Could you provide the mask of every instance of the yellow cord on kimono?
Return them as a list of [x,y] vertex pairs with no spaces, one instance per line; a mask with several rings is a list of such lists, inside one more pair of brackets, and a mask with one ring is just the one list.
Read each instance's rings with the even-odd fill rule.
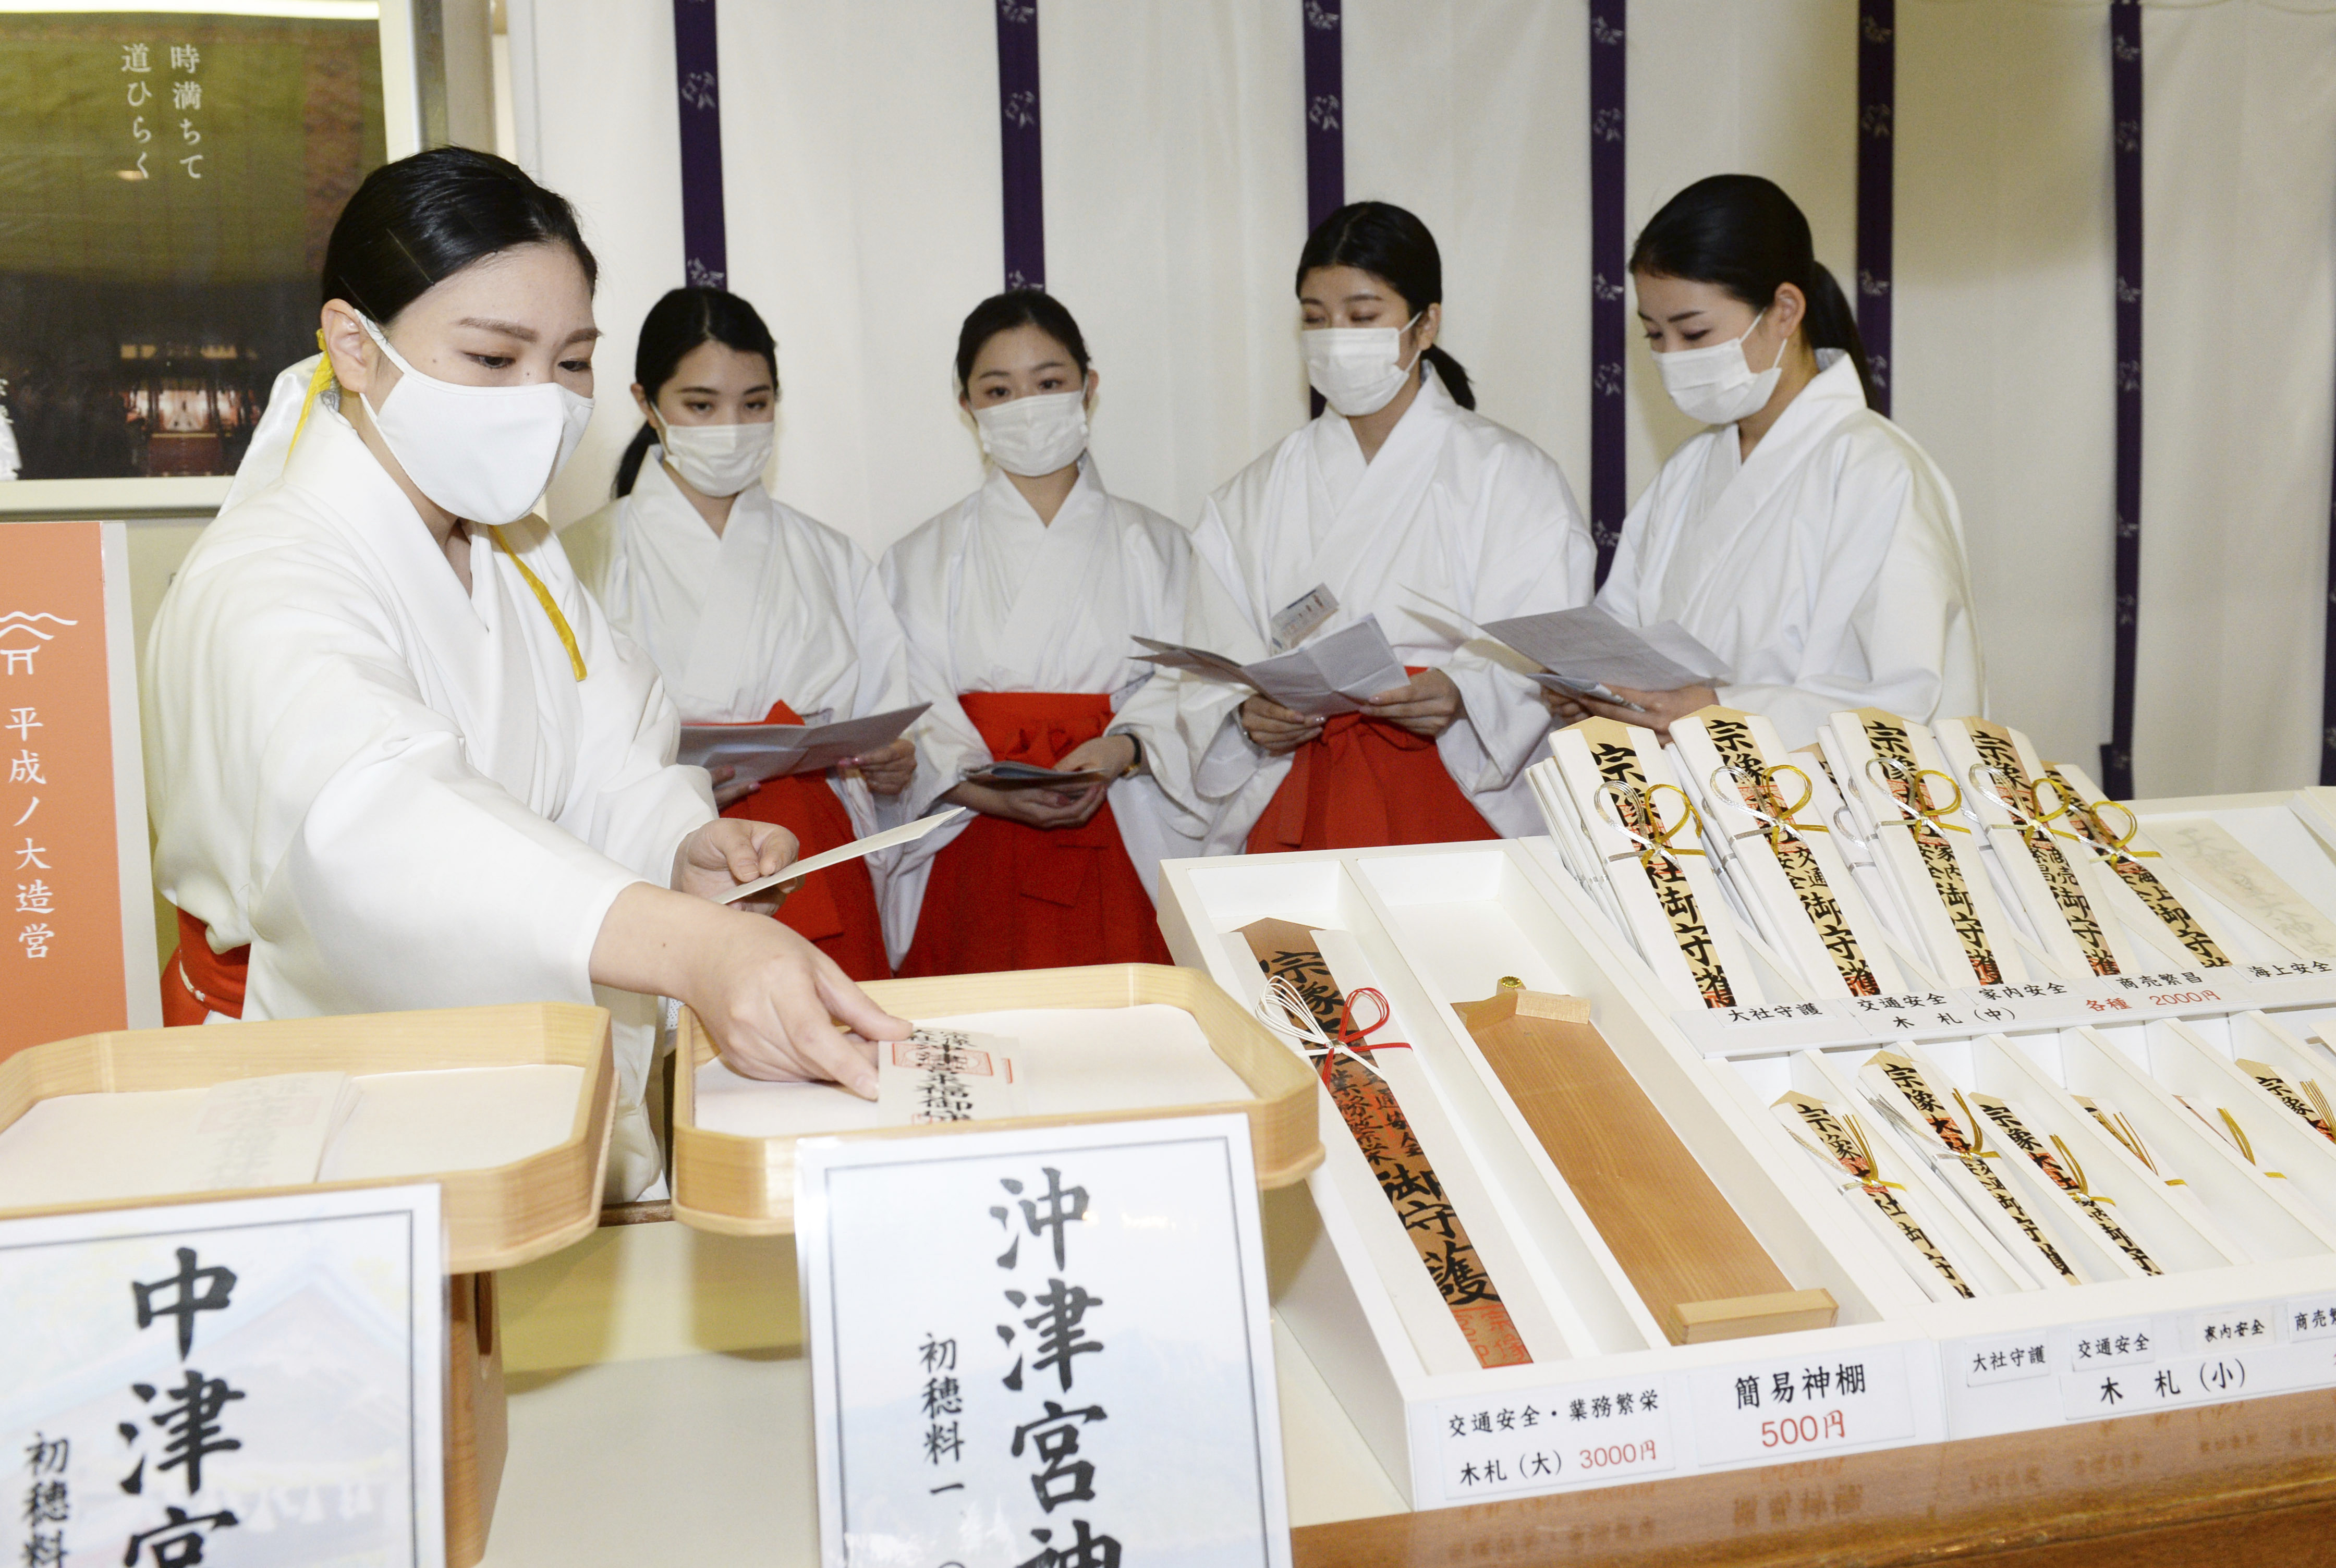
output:
[[311,410],[319,400],[322,392],[335,381],[329,355],[321,352],[325,349],[324,333],[319,328],[316,339],[320,352],[317,365],[309,381],[293,437],[287,449],[287,455],[295,448]]
[[488,531],[496,547],[511,558],[550,620],[569,658],[575,681],[580,682],[586,679],[587,669],[572,628],[545,585],[508,544],[500,527],[491,527]]

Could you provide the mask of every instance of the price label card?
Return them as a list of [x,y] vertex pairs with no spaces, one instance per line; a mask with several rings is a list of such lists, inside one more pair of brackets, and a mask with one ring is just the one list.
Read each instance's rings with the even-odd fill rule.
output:
[[1707,1056],[1761,1055],[1834,1045],[1854,1044],[1877,1038],[1877,1031],[1843,1015],[1841,1000],[1724,1008],[1692,1008],[1677,1010],[1671,1016],[1686,1035]]
[[1100,1565],[1124,1561],[1288,1567],[1290,1542],[1258,1206],[1246,1118],[1225,1115],[929,1137],[806,1139],[797,1147],[797,1244],[813,1369],[822,1562],[830,1568],[891,1563]]
[[1991,1027],[1961,992],[1929,992],[1834,1000],[1828,1004],[1846,1019],[1876,1036],[1909,1038],[1984,1031]]
[[2250,963],[2236,967],[2235,972],[2208,971],[2216,977],[2231,972],[2242,978],[2260,1006],[2286,1007],[2336,1002],[2336,962],[2321,959],[2301,959],[2283,963]]
[[1680,1462],[1673,1435],[1668,1384],[1651,1375],[1634,1382],[1621,1380],[1529,1390],[1522,1395],[1447,1401],[1432,1413],[1445,1504],[1458,1504],[1485,1496],[1552,1491],[1568,1486],[1597,1485],[1671,1471]]
[[266,1568],[359,1563],[441,1568],[444,1561],[442,1401],[446,1352],[438,1188],[434,1184],[113,1211],[0,1222],[0,1450],[10,1468],[0,1524],[0,1562],[166,1568],[206,1563]]
[[2073,988],[2078,1006],[2088,1022],[2117,1021],[2153,1016],[2176,1016],[2243,1011],[2258,1005],[2251,990],[2244,982],[2244,970],[2228,966],[2098,977],[2078,982]]
[[1997,1336],[1951,1342],[1943,1347],[1944,1364],[1950,1378],[1959,1379],[1965,1387],[1981,1387],[2047,1377],[2056,1370],[2048,1353],[2048,1336],[2041,1330],[2024,1336]]
[[1754,1459],[1776,1460],[1908,1438],[1916,1430],[1903,1345],[1887,1344],[1824,1354],[1814,1351],[1691,1373],[1697,1457],[1704,1465]]

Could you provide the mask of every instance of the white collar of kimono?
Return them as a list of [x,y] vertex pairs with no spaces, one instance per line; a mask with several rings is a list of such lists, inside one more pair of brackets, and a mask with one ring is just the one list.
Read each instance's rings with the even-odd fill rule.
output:
[[[1004,469],[993,465],[981,490],[982,509],[998,517],[1038,524],[1037,513]],[[1085,502],[1102,499],[1105,494],[1091,452],[1083,452],[1077,460],[1078,475],[1072,490],[1056,515],[1052,527],[1076,521],[1087,509]]]
[[[663,448],[653,443],[636,479],[633,494],[647,503],[635,510],[642,526],[654,530],[702,533],[709,541],[716,537],[664,466]],[[729,528],[747,518],[759,516],[766,493],[759,477],[737,494],[722,538],[727,538]]]
[[[1382,450],[1429,427],[1436,426],[1461,411],[1431,363],[1423,365],[1422,382],[1418,393],[1387,436]],[[1312,422],[1319,437],[1333,443],[1332,450],[1324,452],[1327,458],[1339,451],[1349,452],[1358,462],[1361,461],[1359,444],[1353,434],[1349,420],[1327,407]]]

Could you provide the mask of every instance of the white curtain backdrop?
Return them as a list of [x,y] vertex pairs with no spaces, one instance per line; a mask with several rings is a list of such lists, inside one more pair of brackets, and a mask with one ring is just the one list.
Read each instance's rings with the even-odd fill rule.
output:
[[[2336,342],[2336,0],[2161,0],[2146,16],[2145,469],[2136,774],[2144,796],[2309,783],[2318,768]],[[1962,500],[1996,716],[2028,730],[2049,755],[2096,764],[2110,691],[2114,282],[2106,0],[1900,0],[1898,33],[1894,415],[1941,461]],[[978,452],[949,385],[957,323],[1001,276],[994,17],[989,0],[730,0],[719,12],[730,283],[759,305],[782,344],[778,495],[880,549],[978,482]],[[1306,416],[1290,276],[1305,230],[1299,0],[1039,0],[1048,286],[1080,318],[1104,381],[1093,444],[1112,489],[1189,522],[1204,494]],[[1410,206],[1436,230],[1445,257],[1446,343],[1477,378],[1483,411],[1545,446],[1585,497],[1588,479],[1587,14],[1579,0],[1344,0],[1346,191]],[[603,262],[601,405],[585,451],[551,498],[560,523],[600,505],[618,450],[638,424],[624,392],[640,315],[681,273],[670,0],[512,0],[511,66],[521,160],[579,203]],[[1854,278],[1855,0],[1636,0],[1630,12],[1627,216],[1632,233],[1677,189],[1708,173],[1740,169],[1776,179],[1809,213],[1820,260]],[[1629,489],[1634,497],[1688,430],[1636,343],[1627,353]]]

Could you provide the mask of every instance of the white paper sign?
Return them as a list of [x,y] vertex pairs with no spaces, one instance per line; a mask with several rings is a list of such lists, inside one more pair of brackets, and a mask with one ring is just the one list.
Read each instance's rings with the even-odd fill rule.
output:
[[438,1187],[429,1184],[25,1219],[0,1224],[0,1457],[7,1467],[0,1510],[0,1563],[168,1568],[204,1563],[268,1568],[356,1562],[436,1568],[444,1563],[442,1464],[444,1316]]
[[1113,1561],[1181,1568],[1289,1564],[1290,1541],[1257,1200],[1246,1118],[1226,1115],[940,1137],[803,1140],[797,1151],[797,1244],[813,1363],[822,1558],[828,1568],[956,1563],[966,1568],[1098,1568]]
[[1694,1373],[1695,1432],[1699,1461],[1705,1465],[1752,1458],[1780,1460],[1905,1438],[1915,1431],[1903,1346],[1888,1344],[1828,1353],[1815,1351]]
[[1533,1493],[1668,1473],[1681,1463],[1669,1408],[1669,1382],[1652,1375],[1444,1402],[1435,1411],[1444,1504],[1458,1505],[1490,1496]]

